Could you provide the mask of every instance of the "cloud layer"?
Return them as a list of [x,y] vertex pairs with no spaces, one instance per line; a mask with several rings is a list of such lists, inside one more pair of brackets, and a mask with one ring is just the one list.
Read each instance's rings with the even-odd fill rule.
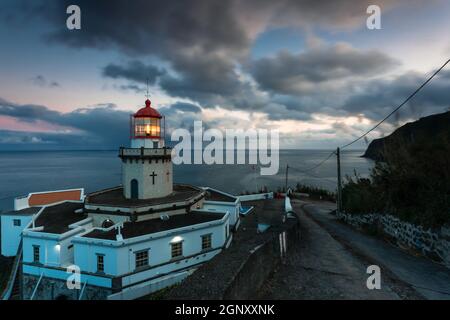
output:
[[[113,0],[105,1],[63,1],[54,2],[37,1],[24,7],[15,4],[15,10],[30,18],[38,16],[50,25],[44,41],[77,49],[88,48],[100,52],[110,50],[118,53],[117,60],[107,61],[99,68],[103,78],[113,82],[113,88],[140,93],[144,91],[147,82],[177,102],[162,108],[171,128],[190,127],[194,119],[202,119],[215,112],[222,116],[210,118],[211,125],[232,126],[247,126],[252,123],[262,126],[285,125],[290,124],[293,128],[307,121],[318,126],[321,134],[342,134],[350,137],[385,115],[399,102],[412,92],[427,76],[416,72],[399,71],[402,62],[379,50],[365,50],[343,42],[328,42],[314,36],[315,30],[340,31],[355,30],[365,24],[366,10],[371,1],[340,0],[336,1],[258,0],[127,1]],[[125,143],[128,136],[128,113],[120,110],[112,104],[96,105],[66,113],[61,113],[40,105],[19,105],[0,100],[0,116],[13,118],[21,122],[41,121],[69,129],[59,134],[41,133],[28,136],[24,133],[17,134],[27,143],[51,143],[115,147]],[[266,32],[278,28],[300,29],[307,42],[299,52],[281,51],[269,56],[253,57],[251,51],[256,41]],[[445,73],[437,79],[401,113],[404,119],[442,111],[449,107],[449,75]],[[65,9],[70,4],[80,5],[82,13],[82,29],[74,33],[65,29]],[[42,87],[57,87],[59,83],[46,79],[42,74],[32,77],[33,84]],[[386,1],[377,1],[384,13],[405,3],[412,5],[411,1]],[[348,127],[344,120],[351,117],[361,119],[362,126]],[[4,131],[3,142],[14,140],[14,134]],[[11,20],[18,19],[5,9],[1,14]],[[233,112],[246,121],[228,117]]]

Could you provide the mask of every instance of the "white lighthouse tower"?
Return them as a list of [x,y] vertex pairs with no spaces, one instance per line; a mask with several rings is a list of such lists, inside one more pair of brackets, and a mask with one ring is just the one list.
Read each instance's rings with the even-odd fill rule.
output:
[[164,139],[165,133],[164,126],[161,129],[161,122],[164,125],[164,118],[158,111],[151,107],[151,101],[147,99],[144,107],[137,111],[134,115],[130,116],[131,148],[120,147],[119,157],[122,159],[122,180],[124,197],[128,199],[147,199],[165,197],[173,192],[171,150],[165,147]]

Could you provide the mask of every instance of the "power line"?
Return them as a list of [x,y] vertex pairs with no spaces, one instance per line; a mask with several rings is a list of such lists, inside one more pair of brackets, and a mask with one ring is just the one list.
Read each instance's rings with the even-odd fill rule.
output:
[[342,149],[347,147],[358,141],[364,137],[379,126],[392,115],[395,113],[402,107],[411,99],[422,89],[450,62],[450,58],[438,69],[420,86],[411,94],[398,106],[390,113],[373,127],[362,135],[350,142],[340,147]]
[[306,171],[311,171],[316,168],[320,166],[324,163],[329,159],[330,159],[331,156],[335,154],[335,152],[333,151],[325,158],[319,163],[307,169],[302,170],[305,172]]
[[[347,147],[360,140],[372,131],[378,127],[391,116],[397,112],[401,108],[410,100],[420,91],[450,62],[450,59],[449,59],[438,69],[420,86],[411,94],[398,106],[391,112],[379,122],[369,130],[362,135],[350,142],[340,147],[342,149]],[[328,160],[332,155],[337,153],[333,151],[323,160],[316,165],[312,167],[304,170],[306,171],[310,171],[320,166]]]
[[310,173],[306,171],[290,166],[289,165],[289,169],[294,169],[292,170],[297,171],[306,175],[313,178],[320,179],[324,180],[331,183],[336,183],[336,181],[326,178],[317,176]]

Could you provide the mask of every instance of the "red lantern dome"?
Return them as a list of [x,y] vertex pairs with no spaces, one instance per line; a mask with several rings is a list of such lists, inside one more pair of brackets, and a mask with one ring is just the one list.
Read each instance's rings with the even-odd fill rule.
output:
[[137,111],[134,115],[135,118],[148,117],[153,118],[157,118],[161,119],[162,117],[157,110],[151,107],[151,102],[148,98],[145,102],[145,104],[146,106]]
[[151,107],[151,102],[148,98],[145,102],[145,106],[139,110],[132,116],[131,121],[131,134],[132,140],[149,139],[154,140],[154,142],[160,145],[158,142],[164,134],[161,131],[161,120],[163,117],[158,111]]

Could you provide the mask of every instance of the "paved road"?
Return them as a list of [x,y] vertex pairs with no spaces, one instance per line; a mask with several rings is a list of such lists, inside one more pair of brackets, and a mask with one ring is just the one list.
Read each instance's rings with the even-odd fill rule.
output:
[[380,239],[361,233],[338,221],[335,216],[328,213],[334,208],[326,204],[307,204],[296,201],[296,208],[302,207],[304,210],[302,214],[306,214],[302,221],[312,220],[317,223],[333,237],[348,248],[355,254],[381,267],[381,275],[386,274],[391,278],[395,280],[399,280],[413,288],[419,294],[428,299],[450,299],[450,270],[439,264],[433,262],[423,257],[411,255],[396,247]]
[[266,283],[259,298],[276,299],[399,299],[403,297],[397,293],[396,286],[387,285],[382,277],[382,290],[369,290],[366,286],[367,277],[366,270],[369,263],[360,258],[334,238],[324,229],[307,215],[300,210],[300,203],[293,203],[294,209],[298,212],[301,226],[301,240],[298,246],[291,251],[288,260],[274,274]]

